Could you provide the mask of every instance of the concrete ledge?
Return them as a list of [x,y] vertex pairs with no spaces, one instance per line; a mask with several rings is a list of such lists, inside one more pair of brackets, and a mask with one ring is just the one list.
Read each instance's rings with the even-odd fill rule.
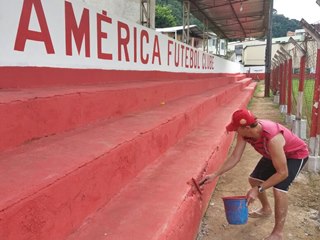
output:
[[153,70],[148,71],[118,70],[88,69],[57,68],[51,67],[17,67],[19,66],[6,67],[0,66],[0,89],[9,88],[35,88],[43,87],[47,88],[55,86],[63,86],[86,85],[110,83],[130,82],[141,81],[147,82],[149,81],[170,80],[174,80],[181,79],[179,80],[197,79],[223,77],[229,77],[239,79],[246,77],[242,74],[210,73],[196,73],[174,72],[155,71]]
[[320,172],[320,158],[319,156],[315,157],[317,156],[309,156],[309,158],[307,164],[307,169],[309,172],[318,173]]

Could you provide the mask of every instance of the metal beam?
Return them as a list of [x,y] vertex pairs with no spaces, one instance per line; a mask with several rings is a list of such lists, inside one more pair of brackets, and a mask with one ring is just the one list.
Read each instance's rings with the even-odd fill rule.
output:
[[220,39],[221,38],[217,37],[216,42],[216,54],[219,55],[220,55],[220,45],[221,47],[220,43]]
[[208,20],[206,19],[204,19],[204,23],[203,36],[203,50],[204,52],[208,52],[209,51],[208,44],[209,33],[208,32]]
[[140,24],[149,28],[151,27],[151,22],[150,20],[151,18],[150,1],[151,0],[140,0]]
[[[198,9],[199,11],[208,10],[215,8],[226,6],[231,4],[230,3],[234,4],[248,1],[250,0],[235,0],[231,2],[232,1],[228,0],[226,0],[226,2],[228,1],[228,3],[223,3],[218,5],[215,5],[215,1],[213,1],[213,5],[210,6],[206,5],[207,6],[202,8],[198,7]],[[197,0],[191,0],[194,4]]]
[[300,46],[291,36],[289,39],[289,42],[293,44],[302,54],[302,55],[306,55],[306,51],[302,46],[301,48],[301,44]]
[[285,59],[286,58],[284,58],[278,54],[279,55],[275,55],[275,57],[278,61],[280,64],[284,63]]
[[[190,24],[190,1],[183,1],[183,27],[182,38],[182,42],[185,43],[189,44],[190,32],[189,28]],[[188,26],[187,28],[185,27]]]
[[269,20],[267,26],[268,27],[267,32],[266,52],[265,61],[265,91],[264,96],[266,97],[270,97],[270,89],[271,69],[271,64],[272,44],[272,25],[273,5],[273,0],[270,0],[270,4],[268,12],[269,18]]
[[[242,24],[241,23],[241,22],[237,16],[237,15],[232,3],[229,1],[230,6],[237,21],[242,31],[243,35],[245,38],[247,37],[246,32]],[[240,1],[241,6],[242,8],[242,1]],[[241,9],[240,11],[242,11]]]
[[308,34],[312,36],[313,39],[317,41],[318,44],[320,44],[320,34],[319,32],[315,30],[315,28],[302,18],[300,22],[304,28],[308,33]]
[[[219,31],[219,33],[220,37],[227,38],[227,37],[222,30],[215,22],[210,20],[209,18],[208,21],[208,22]],[[199,7],[196,2],[196,1],[193,0],[192,2],[195,7],[202,15],[202,16],[206,16],[206,15]],[[216,33],[217,35],[219,34],[217,33]],[[190,2],[189,0],[188,2]]]
[[280,50],[281,52],[286,55],[288,59],[292,58],[292,57],[281,45]]
[[279,57],[283,59],[283,61],[286,61],[287,60],[287,56],[279,50],[277,50],[277,55],[278,53]]

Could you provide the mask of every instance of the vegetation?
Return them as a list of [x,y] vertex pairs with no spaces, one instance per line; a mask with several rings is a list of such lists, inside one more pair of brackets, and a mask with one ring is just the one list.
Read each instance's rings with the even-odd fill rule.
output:
[[176,19],[172,13],[172,11],[168,6],[162,5],[156,5],[156,14],[155,16],[156,28],[160,28],[171,27],[176,26]]
[[301,29],[300,23],[298,20],[294,19],[290,19],[286,17],[283,15],[279,15],[275,13],[274,12],[273,16],[272,33],[273,37],[282,37],[286,36],[288,31],[292,31],[293,32],[297,29]]
[[[177,25],[183,25],[183,20],[182,3],[178,0],[156,0],[156,13],[155,26],[156,28],[171,27]],[[276,10],[273,14],[273,22],[272,31],[273,37],[282,37],[286,36],[287,32],[290,31],[294,32],[297,29],[301,28],[299,21],[295,19],[290,19],[282,15],[278,15]],[[190,24],[194,24],[202,28],[203,24],[197,19],[191,16],[190,20]]]
[[[171,10],[170,13],[175,22],[175,26],[179,26],[183,25],[183,18],[182,3],[178,0],[156,0],[156,10],[155,27],[158,28],[171,27],[173,26],[171,21],[166,22],[166,20],[171,18],[167,16],[163,18],[164,17],[157,16],[163,14],[161,11],[161,8],[167,8]],[[190,24],[199,26],[202,29],[203,25],[199,20],[192,16],[190,18]],[[169,13],[164,13],[167,14]]]
[[[314,85],[315,82],[314,79],[306,79],[304,83],[303,100],[303,106],[302,110],[303,118],[306,118],[309,126],[310,128],[311,120],[311,116],[313,103]],[[292,108],[295,113],[296,110],[296,106],[298,97],[298,93],[299,79],[293,79],[292,82],[292,89],[293,103]]]

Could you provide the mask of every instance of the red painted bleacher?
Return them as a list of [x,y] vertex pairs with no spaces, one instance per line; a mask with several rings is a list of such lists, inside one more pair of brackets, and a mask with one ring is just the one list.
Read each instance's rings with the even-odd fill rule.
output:
[[189,182],[192,177],[200,179],[204,173],[220,166],[226,155],[233,136],[225,132],[224,126],[229,120],[234,109],[245,106],[249,101],[256,85],[243,75],[214,76],[199,79],[177,80],[140,81],[76,86],[61,86],[18,88],[5,88],[0,98],[1,124],[0,130],[2,135],[0,147],[0,239],[12,240],[31,239],[61,240],[102,239],[194,239],[202,216],[206,208],[214,184],[200,196]]

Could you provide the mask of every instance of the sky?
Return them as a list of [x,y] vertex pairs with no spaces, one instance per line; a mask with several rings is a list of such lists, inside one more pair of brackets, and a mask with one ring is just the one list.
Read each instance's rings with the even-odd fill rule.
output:
[[320,21],[320,7],[316,2],[316,0],[274,0],[273,3],[273,8],[277,10],[277,14],[282,14],[286,17],[291,19],[295,19],[299,21],[303,18],[310,24]]

